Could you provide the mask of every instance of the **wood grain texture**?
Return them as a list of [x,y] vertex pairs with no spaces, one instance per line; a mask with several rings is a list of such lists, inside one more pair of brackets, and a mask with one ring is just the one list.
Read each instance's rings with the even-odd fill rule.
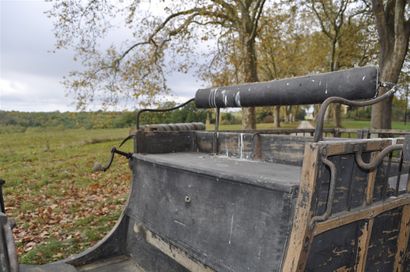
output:
[[312,230],[309,224],[312,217],[312,208],[311,208],[318,172],[319,150],[319,146],[316,144],[309,144],[305,146],[304,163],[302,169],[300,186],[293,223],[292,229],[288,245],[287,251],[282,268],[282,271],[291,272],[304,271],[308,256],[312,235]]

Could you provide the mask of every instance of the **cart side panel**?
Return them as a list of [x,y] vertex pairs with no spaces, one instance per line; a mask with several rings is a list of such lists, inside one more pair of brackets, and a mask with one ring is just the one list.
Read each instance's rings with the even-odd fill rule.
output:
[[135,218],[135,224],[140,225],[186,253],[201,263],[209,265],[218,271],[277,271],[280,267],[286,242],[290,229],[295,192],[274,190],[237,182],[236,181],[179,169],[157,163],[140,160],[136,160],[135,165],[132,201],[128,207],[127,213],[131,218]]
[[319,235],[313,240],[306,268],[306,272],[322,272],[335,271],[343,267],[348,271],[354,269],[355,255],[355,248],[358,242],[357,233],[359,231],[362,224],[361,222],[354,222],[354,223],[339,227],[340,228],[335,229],[338,235],[333,232],[326,232]]
[[305,145],[312,138],[308,137],[285,135],[281,135],[265,134],[257,132],[255,133],[243,133],[221,132],[215,133],[211,132],[197,131],[196,134],[196,147],[199,152],[210,153],[214,152],[213,146],[216,144],[219,145],[217,151],[219,155],[223,155],[242,159],[259,160],[275,163],[280,163],[301,166],[303,161],[303,157]]
[[366,267],[366,271],[393,271],[397,245],[397,240],[400,229],[400,224],[402,212],[402,207],[400,207],[381,214],[375,218],[368,249]]
[[[300,190],[291,237],[288,246],[285,262],[289,262],[293,265],[284,265],[283,271],[405,271],[407,262],[410,225],[410,199],[409,186],[399,187],[408,183],[408,175],[403,172],[392,173],[385,160],[378,166],[367,170],[363,165],[359,165],[356,153],[361,150],[364,162],[374,161],[382,150],[394,144],[402,157],[403,138],[398,141],[375,139],[365,140],[321,142],[306,149],[304,165],[302,175],[300,188],[308,187],[306,190]],[[407,180],[398,187],[389,182],[389,177],[397,175]],[[317,169],[308,171],[306,165],[316,165]],[[303,221],[307,222],[303,229],[295,224]],[[296,238],[303,241],[301,246],[297,246]],[[310,161],[306,158],[316,158],[315,162]],[[308,153],[315,153],[319,156],[312,156]],[[300,219],[297,215],[303,215]]]

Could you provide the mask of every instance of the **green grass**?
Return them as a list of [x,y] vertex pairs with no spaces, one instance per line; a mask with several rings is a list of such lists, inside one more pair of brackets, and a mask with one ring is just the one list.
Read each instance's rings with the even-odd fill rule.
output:
[[[121,158],[116,159],[111,169],[104,173],[93,173],[91,169],[96,161],[105,164],[109,157],[111,146],[116,145],[129,134],[129,129],[115,129],[87,130],[83,129],[69,130],[51,130],[29,129],[22,133],[0,134],[0,178],[6,180],[4,191],[7,215],[16,219],[17,225],[14,232],[21,263],[45,263],[64,258],[75,253],[79,253],[99,240],[112,228],[120,214],[127,197],[130,178],[130,172],[126,160]],[[127,150],[133,149],[130,142],[122,149]]]
[[[345,128],[357,129],[370,128],[370,120],[357,120],[346,119],[342,120],[342,127]],[[407,125],[402,122],[397,121],[393,121],[392,124],[392,129],[403,130],[410,130],[410,122],[407,122]],[[331,122],[325,122],[325,127],[329,128],[333,128],[335,123]]]

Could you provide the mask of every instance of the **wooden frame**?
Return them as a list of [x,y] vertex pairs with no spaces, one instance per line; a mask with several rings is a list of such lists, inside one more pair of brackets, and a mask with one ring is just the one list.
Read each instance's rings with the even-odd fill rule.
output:
[[403,143],[402,139],[393,140],[389,139],[375,139],[373,140],[361,140],[329,142],[322,142],[306,145],[301,176],[301,183],[290,237],[287,250],[282,267],[283,272],[305,271],[312,242],[320,235],[330,231],[335,231],[339,228],[346,225],[360,222],[360,234],[356,238],[355,260],[351,267],[339,267],[337,271],[366,271],[369,245],[371,242],[375,218],[396,209],[400,209],[401,216],[397,241],[397,247],[394,257],[394,271],[404,271],[405,260],[410,232],[410,177],[407,184],[407,192],[397,197],[392,197],[385,200],[378,200],[374,202],[374,192],[376,180],[378,176],[377,168],[368,172],[363,206],[332,214],[328,219],[309,226],[315,210],[315,199],[318,193],[318,179],[321,156],[339,156],[349,154],[353,154],[360,148],[366,152],[371,152],[371,158],[375,157],[381,150],[395,143]]

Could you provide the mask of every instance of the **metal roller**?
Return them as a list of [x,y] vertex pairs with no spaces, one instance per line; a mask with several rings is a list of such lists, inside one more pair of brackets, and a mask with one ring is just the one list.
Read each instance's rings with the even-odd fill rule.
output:
[[376,96],[378,84],[378,68],[374,66],[368,66],[366,67],[354,68],[346,70],[285,79],[223,87],[200,89],[196,92],[195,99],[196,107],[201,108],[249,107],[258,106],[288,105],[311,104],[322,103],[326,98],[334,96],[340,97],[351,100],[369,99]]

